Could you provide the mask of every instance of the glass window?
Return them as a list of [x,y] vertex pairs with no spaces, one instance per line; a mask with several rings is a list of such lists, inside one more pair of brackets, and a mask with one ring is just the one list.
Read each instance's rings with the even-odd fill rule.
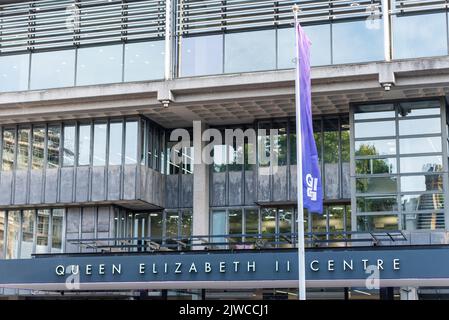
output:
[[179,215],[177,211],[175,212],[166,212],[166,237],[171,238],[177,238],[178,236],[178,229]]
[[48,244],[50,214],[50,210],[38,210],[37,217],[37,233],[36,240],[37,238],[36,249],[36,253],[48,253]]
[[77,76],[76,85],[85,85],[109,83],[116,83],[122,81],[122,62],[123,44],[115,45],[84,48],[78,49],[77,72]]
[[263,70],[272,70],[276,68],[276,56],[275,35],[276,30],[264,30],[259,31],[225,34],[225,73],[240,72],[258,71]]
[[4,245],[5,227],[5,211],[0,211],[0,259],[4,258]]
[[397,177],[371,177],[369,178],[356,178],[356,191],[359,193],[393,193],[397,192]]
[[15,142],[15,129],[4,129],[3,133],[2,158],[2,170],[13,170],[14,168]]
[[28,168],[29,161],[30,133],[30,128],[20,128],[18,131],[18,146],[17,165],[17,169],[20,170],[27,170]]
[[393,104],[376,104],[374,105],[360,105],[355,107],[354,119],[357,120],[375,119],[386,118],[395,118],[395,108]]
[[430,56],[447,55],[446,13],[443,12],[439,13],[426,14],[403,16],[392,16],[393,50],[393,57],[397,59],[412,58],[417,57]]
[[62,251],[62,241],[63,227],[64,213],[64,209],[53,209],[52,212],[52,236],[51,249],[51,253],[61,253]]
[[121,165],[122,161],[122,140],[123,126],[122,122],[110,123],[109,142],[109,165]]
[[73,125],[65,125],[64,128],[64,135],[63,156],[63,165],[66,166],[72,166],[74,165],[75,157],[75,126]]
[[272,208],[262,208],[261,211],[261,232],[264,236],[263,235],[263,240],[271,242],[275,241],[276,225],[276,209]]
[[98,123],[94,124],[94,135],[93,158],[93,165],[96,166],[104,166],[106,163],[106,148],[107,128],[107,124],[105,123]]
[[193,221],[192,211],[188,210],[184,210],[183,209],[182,214],[181,233],[183,238],[187,238],[191,236],[192,235]]
[[332,23],[333,64],[337,64],[357,62],[376,61],[384,60],[383,39],[383,23],[381,19],[373,19],[369,18],[361,21],[342,22]]
[[222,144],[218,145],[214,145],[213,150],[214,167],[213,165],[214,172],[225,172],[226,170],[227,156],[228,149],[226,145],[220,145]]
[[47,166],[50,168],[55,168],[59,166],[60,154],[60,142],[61,138],[60,135],[60,130],[61,130],[59,126],[49,126],[48,129],[48,155]]
[[404,157],[400,159],[400,167],[401,173],[425,172],[443,172],[442,156],[424,156],[422,157]]
[[[327,232],[327,213],[323,213],[322,215],[316,214],[312,214],[311,217],[312,232],[315,233],[323,233]],[[321,239],[325,239],[327,235],[323,234],[318,234],[320,235],[315,235],[316,238]]]
[[[246,235],[257,234],[259,233],[259,218],[258,209],[246,209],[244,210],[245,214],[245,232],[244,232]],[[256,238],[251,238],[247,237],[246,236],[245,241],[254,241],[255,239]]]
[[[290,164],[294,166],[297,162],[296,145],[296,122],[290,122],[290,135],[289,139],[290,143]],[[318,138],[316,133],[314,133],[314,136],[318,154],[319,159],[321,162],[321,132],[320,135]]]
[[27,90],[28,88],[29,59],[29,54],[22,54],[22,55],[0,56],[0,92],[16,91]]
[[45,135],[45,128],[43,127],[33,127],[33,135],[32,140],[33,138],[32,151],[32,169],[42,169],[43,167],[44,157]]
[[34,229],[35,225],[35,210],[24,210],[22,217],[22,238],[20,254],[20,258],[31,258],[31,254],[33,253]]
[[223,73],[223,35],[215,35],[196,37],[184,37],[181,41],[181,65],[180,76],[184,77],[191,76],[218,74]]
[[402,195],[401,200],[402,210],[406,212],[416,211],[423,210],[440,210],[444,209],[444,198],[443,194],[432,194],[426,193],[424,194],[416,194]]
[[131,43],[125,44],[125,72],[124,77],[125,81],[138,81],[145,80],[164,79],[164,59],[165,41],[149,41],[151,42],[135,43]]
[[441,133],[441,121],[439,117],[438,118],[422,119],[405,119],[399,121],[399,135],[407,135],[430,134],[434,134]]
[[403,229],[408,230],[428,230],[445,229],[445,216],[444,212],[435,212],[423,213],[419,213],[407,214],[402,215],[403,220]]
[[58,51],[34,53],[32,55],[30,85],[30,89],[41,89],[73,86],[75,82],[75,50],[58,50]]
[[397,199],[395,195],[390,195],[388,196],[365,196],[356,198],[357,210],[359,212],[370,212],[391,211],[397,211]]
[[392,174],[397,173],[396,158],[384,158],[382,159],[369,159],[357,160],[355,161],[356,167],[356,174],[386,174],[384,173]]
[[381,137],[391,136],[395,136],[396,131],[395,126],[395,121],[380,121],[378,122],[370,122],[356,123],[354,124],[355,130],[355,138]]
[[283,247],[291,247],[290,241],[293,240],[292,237],[292,227],[295,222],[293,219],[294,219],[293,209],[292,208],[290,209],[278,209],[278,220],[279,236],[279,240],[281,243],[280,245]]
[[19,258],[20,229],[21,215],[21,211],[8,211],[8,221],[7,236],[6,259],[15,259]]
[[138,141],[138,125],[137,121],[127,121],[126,124],[126,130],[125,153],[125,164],[136,164],[138,156],[137,157],[138,149],[137,145]]
[[82,166],[85,165],[89,165],[90,163],[90,156],[91,134],[91,125],[89,124],[83,124],[79,126],[79,133],[78,154],[78,165]]
[[421,176],[401,176],[401,191],[405,192],[426,191],[434,191],[432,190],[443,191],[443,179],[442,175],[425,175]]
[[400,139],[399,141],[400,153],[403,154],[424,153],[441,152],[442,150],[441,137],[426,137],[422,138],[414,138]]
[[[226,227],[227,229],[226,220],[226,211],[222,210],[213,210],[212,213],[212,234],[214,237],[212,238],[212,242],[217,243],[225,243],[226,241],[225,237],[220,237],[221,235],[225,235],[227,232]],[[224,249],[223,245],[218,247],[223,247]]]
[[150,234],[151,238],[158,242],[162,239],[162,235],[163,225],[162,226],[163,221],[162,217],[162,213],[158,212],[154,213],[150,213],[149,215],[150,223]]
[[369,216],[357,216],[357,223],[358,231],[365,231],[386,230],[398,230],[398,223],[399,219],[397,215],[373,215]]
[[[328,207],[329,225],[329,232],[340,232],[345,231],[345,206],[333,205]],[[330,237],[335,238],[340,238],[343,236],[341,235],[333,235]]]
[[392,155],[396,154],[396,141],[393,139],[389,139],[385,140],[358,141],[355,142],[355,156],[365,156],[388,155]]
[[398,116],[402,118],[403,117],[419,116],[436,115],[440,115],[441,110],[439,101],[416,101],[412,102],[403,102],[399,104],[399,109]]
[[[236,210],[229,210],[229,234],[241,234],[243,233],[242,229],[243,225],[242,216],[242,212],[241,208]],[[239,242],[243,241],[241,237],[232,237],[231,239],[230,237],[230,242]]]

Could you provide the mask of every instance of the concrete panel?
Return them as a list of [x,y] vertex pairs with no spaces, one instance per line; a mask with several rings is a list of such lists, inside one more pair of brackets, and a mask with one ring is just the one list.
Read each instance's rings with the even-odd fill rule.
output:
[[173,175],[167,175],[166,180],[165,206],[167,208],[175,208],[179,207],[178,194],[179,196],[179,177],[178,173]]
[[342,182],[343,194],[343,198],[349,199],[351,198],[350,181],[350,166],[349,162],[343,162],[342,165]]
[[80,224],[80,217],[81,211],[80,213],[81,208],[69,208],[67,209],[66,218],[67,220],[66,225],[67,233],[77,233],[79,232]]
[[95,223],[96,207],[84,207],[82,210],[82,233],[90,232],[94,232],[95,230]]
[[[82,233],[81,239],[91,239],[95,238],[95,234],[90,232],[86,233]],[[81,252],[85,253],[89,253],[97,251],[96,250],[92,248],[89,248],[81,247]]]
[[78,253],[80,248],[79,249],[79,245],[71,243],[72,242],[67,241],[68,240],[79,239],[79,234],[77,233],[67,233],[66,235],[66,243],[65,252],[68,253]]
[[145,198],[144,196],[145,201],[149,202],[150,203],[154,203],[154,193],[153,186],[154,174],[153,170],[152,170],[148,168],[146,169],[145,194]]
[[75,196],[76,202],[84,202],[88,201],[89,186],[89,182],[90,168],[86,166],[82,166],[84,167],[77,167],[76,172],[76,189]]
[[290,165],[290,200],[296,201],[297,199],[297,165]]
[[105,167],[93,167],[92,170],[92,178],[91,197],[92,201],[102,201],[106,199],[105,192]]
[[271,176],[269,174],[269,168],[263,167],[265,168],[259,168],[258,183],[258,201],[270,201],[270,180]]
[[192,207],[193,205],[193,174],[183,174],[185,175],[181,175],[181,191],[180,189],[181,195],[181,207]]
[[422,232],[416,231],[418,232],[410,232],[410,236],[409,234],[410,240],[410,244],[413,245],[427,245],[431,243],[431,233],[429,232]]
[[16,170],[15,175],[14,200],[14,204],[25,204],[27,201],[27,195],[28,171],[26,170]]
[[140,174],[138,178],[138,183],[140,183],[140,191],[139,189],[140,194],[138,195],[137,195],[139,199],[145,200],[146,198],[146,185],[147,173],[147,169],[146,167],[141,165],[140,168]]
[[72,167],[68,167],[64,168],[64,166],[61,170],[60,192],[60,202],[64,203],[68,203],[73,202],[73,198],[74,178],[74,171]]
[[12,171],[3,171],[1,172],[0,183],[0,205],[10,205],[11,203],[11,188],[12,178],[13,176]]
[[253,205],[256,200],[256,194],[255,189],[256,191],[255,180],[256,182],[255,175],[255,171],[251,170],[247,170],[244,174],[245,174],[245,195],[244,199],[245,205]]
[[155,195],[154,201],[153,204],[160,206],[162,206],[164,202],[163,183],[162,185],[163,179],[162,174],[156,171],[154,173],[154,178],[153,184],[152,186],[155,191],[154,195]]
[[338,199],[339,197],[339,186],[338,167],[338,163],[328,163],[324,165],[324,171],[325,182],[324,180],[325,198],[328,199]]
[[98,234],[99,233],[109,233],[110,229],[110,223],[111,215],[110,217],[111,208],[109,207],[98,207],[97,229]]
[[273,172],[273,201],[287,201],[288,199],[287,194],[288,196],[287,175],[287,166],[278,166],[275,171],[274,169]]
[[229,205],[239,205],[243,204],[242,180],[242,171],[235,172],[230,170],[229,175],[229,183],[228,187],[229,197]]
[[137,172],[137,166],[135,165],[126,165],[124,168],[124,179],[123,187],[124,189],[123,194],[123,198],[127,200],[135,200],[136,198],[136,194]]
[[30,175],[30,180],[29,199],[29,203],[34,204],[38,204],[42,202],[42,183],[43,171],[41,170],[31,170]]
[[215,172],[213,173],[212,174],[211,181],[210,185],[212,189],[211,193],[210,204],[212,206],[226,206],[226,173],[224,172]]
[[111,166],[109,167],[108,168],[108,195],[107,199],[110,200],[119,200],[120,198],[120,187],[121,183],[120,179],[121,173],[121,167],[119,166]]

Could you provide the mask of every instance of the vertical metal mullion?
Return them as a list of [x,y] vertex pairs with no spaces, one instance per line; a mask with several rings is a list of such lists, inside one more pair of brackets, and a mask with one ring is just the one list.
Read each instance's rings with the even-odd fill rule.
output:
[[339,116],[337,120],[338,130],[337,134],[338,138],[338,180],[339,194],[339,198],[342,199],[343,197],[343,185],[342,181],[343,177],[342,171],[342,148],[341,137],[342,139],[341,132],[341,117]]
[[63,208],[62,226],[61,239],[61,252],[64,253],[66,252],[66,241],[67,223],[67,208]]
[[126,145],[125,147],[126,141],[126,130],[127,132],[126,118],[122,118],[121,122],[122,124],[122,136],[121,155],[120,176],[120,189],[119,191],[120,199],[124,199],[124,175],[125,159]]
[[355,136],[354,129],[355,128],[354,123],[354,110],[351,104],[349,107],[349,120],[350,132],[349,130],[350,138],[350,150],[352,150],[350,153],[350,180],[351,202],[351,231],[357,231],[357,218],[356,203],[356,199],[355,192],[356,194],[355,163],[355,144],[354,140]]
[[5,221],[4,226],[4,235],[3,254],[3,258],[7,258],[8,235],[9,223],[9,212],[10,211],[6,210],[4,212]]
[[75,49],[75,54],[74,69],[75,67],[74,72],[74,86],[77,86],[78,68],[77,69],[78,63],[78,56],[79,50],[77,46]]
[[397,181],[396,198],[397,205],[398,219],[398,228],[402,230],[402,216],[401,195],[401,177],[400,172],[401,174],[400,163],[399,142],[399,124],[398,109],[396,104],[394,104],[395,120],[395,130],[396,152],[397,171],[396,176]]
[[286,171],[287,177],[287,201],[291,200],[291,149],[291,120],[289,116],[286,121],[287,125],[286,130],[287,138],[286,136],[287,150],[287,167]]
[[28,144],[28,155],[27,174],[26,193],[26,200],[25,198],[26,203],[29,203],[30,197],[30,189],[31,179],[32,159],[32,145],[33,139],[32,141],[33,133],[33,125],[30,125],[29,129]]
[[64,137],[64,127],[63,122],[59,123],[59,131],[60,133],[58,151],[59,155],[58,160],[58,167],[57,169],[58,173],[57,177],[58,181],[57,186],[57,199],[58,203],[60,201],[61,181],[61,173],[63,165],[64,151],[63,147]]
[[37,241],[37,230],[38,226],[37,221],[37,210],[35,209],[33,209],[34,222],[33,225],[33,238],[32,253],[36,253]]
[[48,209],[49,214],[49,218],[48,229],[49,227],[47,238],[47,253],[51,253],[52,244],[53,236],[53,209]]
[[105,171],[104,178],[105,176],[104,191],[105,198],[107,201],[108,197],[108,180],[109,182],[108,175],[109,171],[110,153],[110,119],[108,118],[106,122],[106,151],[104,173]]
[[[42,170],[43,176],[42,182],[41,199],[41,203],[45,203],[45,198],[46,178],[46,174],[48,163],[48,123],[45,123],[44,130],[44,147],[43,158],[44,156],[43,162],[43,166]],[[57,197],[58,201],[60,199],[60,195],[58,192]]]
[[76,200],[77,178],[77,171],[79,164],[79,129],[80,125],[79,121],[75,121],[75,125],[74,150],[75,151],[74,158],[73,173],[72,198],[72,202],[75,202]]
[[88,201],[92,201],[92,192],[93,172],[93,168],[94,150],[95,152],[94,148],[95,130],[94,132],[95,123],[93,119],[90,122],[90,144],[89,151],[90,149],[89,162],[89,167],[88,188]]
[[19,210],[15,212],[19,212],[19,229],[18,234],[19,234],[18,238],[18,242],[17,246],[18,248],[17,253],[17,257],[15,258],[19,259],[21,258],[21,254],[23,235],[23,210]]
[[19,125],[15,125],[14,130],[14,157],[14,161],[12,170],[13,170],[12,174],[11,189],[11,193],[10,202],[12,205],[15,201],[15,184],[17,168],[17,164],[19,148],[18,126]]
[[[324,190],[322,190],[323,196],[323,198],[326,198],[326,187],[325,189],[326,182],[325,184],[326,178],[325,170],[324,151],[324,139],[325,141],[324,132],[324,118],[322,117],[320,117],[320,141],[321,147],[320,145],[321,153],[321,163],[322,183],[323,187],[324,185]],[[313,128],[313,124],[312,122],[312,126]]]
[[121,68],[122,66],[121,82],[125,82],[125,52],[126,54],[125,49],[125,45],[127,44],[123,43],[122,46],[122,64]]
[[31,88],[31,76],[32,60],[32,54],[33,53],[29,52],[28,65],[28,71],[27,86],[27,90],[30,90]]

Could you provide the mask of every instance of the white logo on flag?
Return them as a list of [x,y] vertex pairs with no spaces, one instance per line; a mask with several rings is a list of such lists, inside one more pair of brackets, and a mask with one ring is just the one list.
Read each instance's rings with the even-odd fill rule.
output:
[[307,174],[306,176],[307,190],[307,197],[309,197],[312,201],[316,201],[317,199],[317,189],[318,179],[313,177],[311,174]]

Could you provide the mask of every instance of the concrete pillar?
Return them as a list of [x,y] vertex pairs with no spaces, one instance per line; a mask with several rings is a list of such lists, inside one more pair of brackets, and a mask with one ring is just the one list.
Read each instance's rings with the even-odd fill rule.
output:
[[417,288],[415,287],[401,287],[400,290],[400,299],[403,300],[418,300],[418,295]]
[[[194,125],[193,130],[194,152],[194,164],[193,187],[193,236],[203,235],[204,236],[209,235],[209,172],[208,165],[202,162],[202,150],[206,144],[201,139],[203,131],[206,129],[205,123],[201,123],[201,125]],[[205,247],[197,245],[192,248],[195,250],[201,250]],[[202,241],[196,240],[196,244]]]

